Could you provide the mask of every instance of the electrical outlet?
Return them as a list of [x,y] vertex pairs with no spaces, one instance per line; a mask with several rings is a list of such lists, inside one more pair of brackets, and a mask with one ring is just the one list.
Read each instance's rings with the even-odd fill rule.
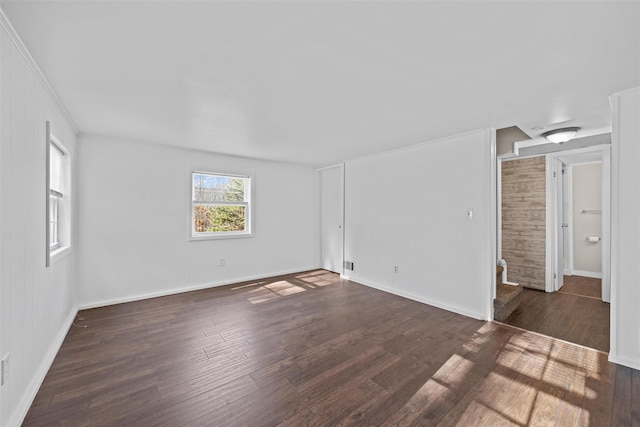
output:
[[224,267],[226,265],[226,261],[225,258],[220,258],[219,261],[219,265],[220,267]]
[[1,364],[1,385],[3,385],[8,381],[9,375],[10,358],[10,354],[6,354],[2,359]]
[[394,273],[399,273],[399,266],[395,265],[394,268]]

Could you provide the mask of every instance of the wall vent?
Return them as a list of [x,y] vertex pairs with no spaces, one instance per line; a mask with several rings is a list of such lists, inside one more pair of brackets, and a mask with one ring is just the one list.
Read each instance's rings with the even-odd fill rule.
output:
[[350,261],[344,261],[344,268],[347,270],[353,271],[354,269],[354,263]]

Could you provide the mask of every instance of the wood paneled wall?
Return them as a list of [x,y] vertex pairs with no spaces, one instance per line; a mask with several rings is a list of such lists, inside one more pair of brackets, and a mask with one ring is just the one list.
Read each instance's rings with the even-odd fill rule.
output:
[[545,228],[546,210],[545,187],[545,156],[508,161],[502,162],[502,258],[506,260],[508,267],[508,280],[530,288],[545,290],[545,246],[546,232]]
[[[4,14],[0,14],[0,228],[0,355],[11,354],[10,377],[0,389],[0,426],[21,425],[22,419],[46,372],[44,368],[52,362],[75,314],[76,270],[76,257],[78,249],[59,258],[49,268],[45,268],[45,197],[48,191],[45,187],[45,157],[46,149],[45,122],[50,120],[53,133],[70,153],[70,158],[75,162],[76,145],[74,127],[59,108],[44,84],[44,78],[37,74],[28,54],[7,22]],[[72,201],[77,199],[77,187],[74,181],[72,193],[67,193]],[[71,175],[76,178],[77,166],[72,166]],[[77,218],[75,204],[71,212],[72,218]]]

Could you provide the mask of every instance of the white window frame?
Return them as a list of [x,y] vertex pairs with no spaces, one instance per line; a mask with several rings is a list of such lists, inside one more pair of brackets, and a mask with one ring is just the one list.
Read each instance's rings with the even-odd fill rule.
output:
[[[71,153],[51,132],[51,126],[49,122],[46,122],[46,195],[47,199],[46,206],[46,256],[45,265],[48,267],[71,252],[71,183],[72,179],[71,172]],[[58,195],[51,191],[50,173],[51,145],[54,145],[62,154],[62,160],[61,164],[62,172],[62,192]]]
[[59,221],[59,207],[61,198],[55,195],[51,194],[49,196],[49,204],[50,214],[49,223],[50,227],[49,250],[53,252],[61,247],[59,233],[60,222]]
[[[253,175],[193,170],[190,175],[189,184],[190,203],[189,216],[189,240],[194,241],[252,237],[254,228],[253,223],[254,213],[253,211],[254,179]],[[194,175],[201,174],[233,178],[241,178],[246,179],[245,184],[245,202],[232,202],[218,201],[209,204],[220,206],[245,206],[245,230],[241,231],[221,232],[196,232],[194,219],[195,211],[194,207],[198,204],[194,199]]]

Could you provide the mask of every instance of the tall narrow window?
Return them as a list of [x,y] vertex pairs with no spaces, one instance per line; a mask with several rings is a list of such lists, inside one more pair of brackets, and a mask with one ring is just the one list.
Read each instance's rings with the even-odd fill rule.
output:
[[64,152],[54,143],[50,141],[49,177],[49,243],[50,251],[56,250],[61,246],[60,239],[60,208],[61,202],[64,196],[64,171],[63,160]]
[[70,253],[71,245],[71,190],[72,186],[71,179],[71,152],[64,147],[51,133],[51,123],[47,121],[46,126],[46,201],[46,241],[45,264],[48,268],[52,263]]
[[251,227],[251,177],[247,176],[227,175],[199,172],[192,172],[192,196],[191,237],[196,239],[203,238],[242,237],[250,236],[252,232]]

